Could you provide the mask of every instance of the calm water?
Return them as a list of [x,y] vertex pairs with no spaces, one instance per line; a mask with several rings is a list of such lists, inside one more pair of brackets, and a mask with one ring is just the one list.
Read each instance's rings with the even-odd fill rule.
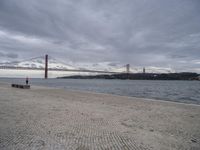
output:
[[[138,80],[99,80],[93,79],[89,80],[85,79],[46,79],[48,80],[42,79],[31,79],[30,82],[34,85],[39,85],[52,87],[56,87],[66,89],[80,90],[87,91],[91,91],[101,93],[106,93],[126,96],[139,97],[159,99],[163,100],[181,102],[187,103],[200,104],[200,81],[160,81]],[[16,79],[0,78],[0,81],[5,81],[11,83],[20,83],[25,82],[25,79]]]

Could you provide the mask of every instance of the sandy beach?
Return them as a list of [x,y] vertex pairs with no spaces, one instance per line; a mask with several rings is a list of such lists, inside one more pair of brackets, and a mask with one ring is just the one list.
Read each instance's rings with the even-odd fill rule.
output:
[[4,83],[0,83],[0,150],[30,150],[63,150],[67,149],[72,150],[200,150],[200,105],[186,104],[146,99],[95,93],[57,89],[33,86],[30,90],[11,88],[9,84]]

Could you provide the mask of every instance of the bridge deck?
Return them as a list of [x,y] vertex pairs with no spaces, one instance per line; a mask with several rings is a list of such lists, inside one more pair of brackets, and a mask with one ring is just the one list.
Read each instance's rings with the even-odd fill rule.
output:
[[[119,72],[108,71],[98,70],[82,69],[66,69],[48,68],[48,71],[61,71],[66,72],[64,71],[69,72],[85,72],[100,73],[121,73]],[[0,69],[5,69],[10,70],[8,69],[13,70],[45,70],[45,68],[38,68],[26,67],[22,67],[6,66],[0,66]]]

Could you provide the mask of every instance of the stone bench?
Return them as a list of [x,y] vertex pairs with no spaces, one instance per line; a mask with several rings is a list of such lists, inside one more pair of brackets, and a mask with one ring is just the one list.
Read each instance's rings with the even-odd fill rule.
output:
[[25,89],[30,89],[30,85],[26,85],[18,84],[11,84],[11,87]]

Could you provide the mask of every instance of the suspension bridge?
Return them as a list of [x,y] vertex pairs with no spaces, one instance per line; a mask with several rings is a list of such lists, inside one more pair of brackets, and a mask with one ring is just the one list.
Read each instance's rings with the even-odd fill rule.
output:
[[121,72],[111,71],[100,70],[86,69],[87,68],[81,69],[75,69],[65,68],[67,67],[63,68],[53,68],[49,67],[49,56],[47,55],[45,55],[44,60],[44,67],[35,67],[33,66],[29,67],[31,66],[25,67],[27,66],[20,66],[15,64],[17,64],[28,61],[29,60],[33,61],[35,59],[40,58],[42,57],[37,57],[25,60],[6,63],[0,63],[0,68],[1,70],[5,69],[10,70],[40,70],[44,71],[44,78],[47,79],[48,77],[48,71],[59,71],[66,72],[64,71],[69,72],[81,72],[98,73],[110,74],[119,73],[130,73],[130,66],[131,65],[127,64],[124,66],[122,67],[125,67],[125,71]]

